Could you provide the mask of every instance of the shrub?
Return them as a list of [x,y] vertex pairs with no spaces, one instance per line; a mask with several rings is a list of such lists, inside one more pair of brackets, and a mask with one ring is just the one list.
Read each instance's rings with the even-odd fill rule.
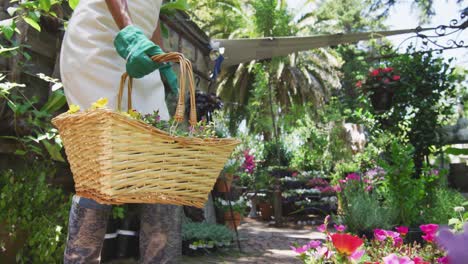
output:
[[0,172],[0,223],[4,223],[10,233],[15,234],[20,232],[25,233],[27,237],[24,245],[17,255],[17,262],[22,263],[59,263],[63,260],[64,244],[66,237],[66,227],[68,224],[68,213],[70,204],[70,200],[63,194],[62,190],[51,186],[47,182],[47,177],[52,170],[40,164],[33,164],[19,170],[15,171],[11,170]]

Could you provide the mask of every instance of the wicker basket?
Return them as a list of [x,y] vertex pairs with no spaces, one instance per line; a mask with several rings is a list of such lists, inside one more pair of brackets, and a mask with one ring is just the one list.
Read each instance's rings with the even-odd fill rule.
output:
[[[106,109],[96,109],[72,114],[64,113],[51,120],[59,130],[74,177],[76,193],[81,196],[93,199],[101,203],[110,204],[135,203],[159,203],[202,207],[227,159],[233,150],[240,142],[234,139],[178,137],[157,129],[143,122]],[[190,95],[190,124],[196,124],[196,114],[193,75],[190,62],[180,53],[169,53],[151,57],[156,62],[178,62],[180,66],[180,92],[174,119],[180,123],[184,119],[185,86],[187,78]],[[118,109],[121,109],[122,97],[127,75],[123,74],[118,96]],[[128,109],[132,109],[131,101],[132,83],[131,77],[128,83]]]

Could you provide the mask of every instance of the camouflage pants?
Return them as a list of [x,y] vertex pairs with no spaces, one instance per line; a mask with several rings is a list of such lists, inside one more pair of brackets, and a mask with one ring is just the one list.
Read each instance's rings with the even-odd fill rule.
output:
[[[178,206],[154,204],[141,205],[139,244],[140,242],[140,262],[146,264],[172,264],[179,263],[178,259],[181,257],[181,219],[182,208]],[[111,210],[111,206],[100,204],[90,199],[74,196],[69,219],[69,226],[67,243],[64,255],[64,264],[91,264],[100,263],[100,255],[106,231],[106,226]]]

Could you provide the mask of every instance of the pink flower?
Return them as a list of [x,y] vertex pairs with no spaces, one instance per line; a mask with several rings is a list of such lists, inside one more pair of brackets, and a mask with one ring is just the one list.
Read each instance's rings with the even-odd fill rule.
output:
[[322,232],[326,232],[327,229],[325,224],[321,224],[321,225],[317,227],[317,231]]
[[408,227],[404,226],[399,226],[395,228],[397,229],[396,230],[400,235],[405,236],[408,232],[409,231]]
[[421,225],[420,228],[422,231],[423,232],[427,234],[428,233],[436,233],[438,229],[439,226],[436,224],[427,224],[425,225]]
[[374,238],[380,241],[384,241],[387,237],[387,234],[385,230],[379,229],[374,229]]
[[316,248],[320,246],[321,246],[321,241],[315,240],[310,241],[307,245],[309,248]]
[[355,252],[351,254],[348,258],[349,260],[357,262],[358,261],[361,259],[365,252],[365,250],[355,250],[357,251],[353,251]]
[[400,236],[400,234],[396,232],[387,230],[385,230],[386,233],[388,237],[395,238]]
[[434,241],[435,237],[435,233],[428,233],[422,236],[422,237],[426,242],[431,243]]
[[329,223],[330,219],[330,215],[327,215],[324,220],[325,225],[327,225]]
[[334,224],[334,228],[335,228],[337,232],[344,232],[346,228],[346,226],[342,225],[338,225]]
[[358,81],[357,81],[355,85],[356,87],[361,88],[362,86],[362,81],[360,80]]
[[392,78],[393,81],[399,81],[401,77],[398,75],[394,75]]
[[450,263],[449,262],[448,257],[446,256],[442,257],[441,257],[437,259],[437,263],[446,264]]
[[368,192],[372,191],[373,188],[372,185],[368,185],[367,187],[366,185],[365,191]]
[[406,257],[400,257],[395,254],[391,254],[383,258],[384,264],[414,264],[414,260],[413,262],[409,257],[405,256]]
[[379,69],[374,69],[376,70],[372,70],[369,74],[374,77],[379,75],[379,71],[380,73]]
[[308,251],[310,249],[306,246],[308,245],[304,245],[300,247],[295,248],[297,247],[290,246],[290,247],[294,252],[298,254],[302,254]]
[[390,80],[387,78],[383,78],[383,82],[386,84],[390,83]]
[[346,180],[355,180],[359,181],[360,179],[360,178],[359,174],[355,173],[349,173],[346,178]]
[[343,184],[345,184],[347,181],[344,179],[340,179],[339,182]]
[[297,172],[293,172],[291,176],[293,177],[297,177],[298,175],[298,173]]
[[295,252],[299,254],[302,254],[308,251],[309,249],[314,248],[314,249],[319,247],[321,244],[321,242],[316,240],[313,240],[308,243],[308,244],[295,248],[297,247],[290,246],[291,249]]
[[329,248],[325,247],[318,247],[316,250],[316,252],[312,254],[316,259],[319,259],[323,257],[326,259],[330,259],[333,256],[334,252],[327,249]]
[[402,238],[398,236],[398,237],[393,238],[393,246],[398,247],[402,245],[403,244],[403,240]]
[[338,192],[342,192],[342,190],[341,186],[337,184],[338,185],[334,185],[333,187],[334,191],[340,193]]

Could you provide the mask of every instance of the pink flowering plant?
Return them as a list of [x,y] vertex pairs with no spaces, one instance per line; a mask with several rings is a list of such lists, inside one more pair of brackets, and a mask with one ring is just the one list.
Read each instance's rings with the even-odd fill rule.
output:
[[[424,235],[425,243],[421,244],[415,243],[412,244],[404,243],[405,238],[408,233],[408,227],[402,226],[398,226],[393,230],[375,229],[373,233],[373,237],[367,238],[360,238],[346,232],[346,227],[342,225],[334,224],[334,228],[330,230],[328,229],[330,218],[328,215],[323,224],[317,227],[317,231],[323,233],[325,237],[324,241],[313,240],[305,245],[297,245],[290,247],[294,252],[298,254],[298,258],[307,264],[324,263],[333,263],[398,264],[404,263],[411,264],[422,264],[449,263],[450,256],[446,252],[434,239],[439,229],[438,225],[431,224],[421,225],[420,228]],[[457,238],[448,231],[444,231],[443,244],[451,246],[456,250],[454,245],[447,242],[454,237],[460,240],[467,239],[460,235]],[[461,262],[452,262],[455,263],[463,263]]]

